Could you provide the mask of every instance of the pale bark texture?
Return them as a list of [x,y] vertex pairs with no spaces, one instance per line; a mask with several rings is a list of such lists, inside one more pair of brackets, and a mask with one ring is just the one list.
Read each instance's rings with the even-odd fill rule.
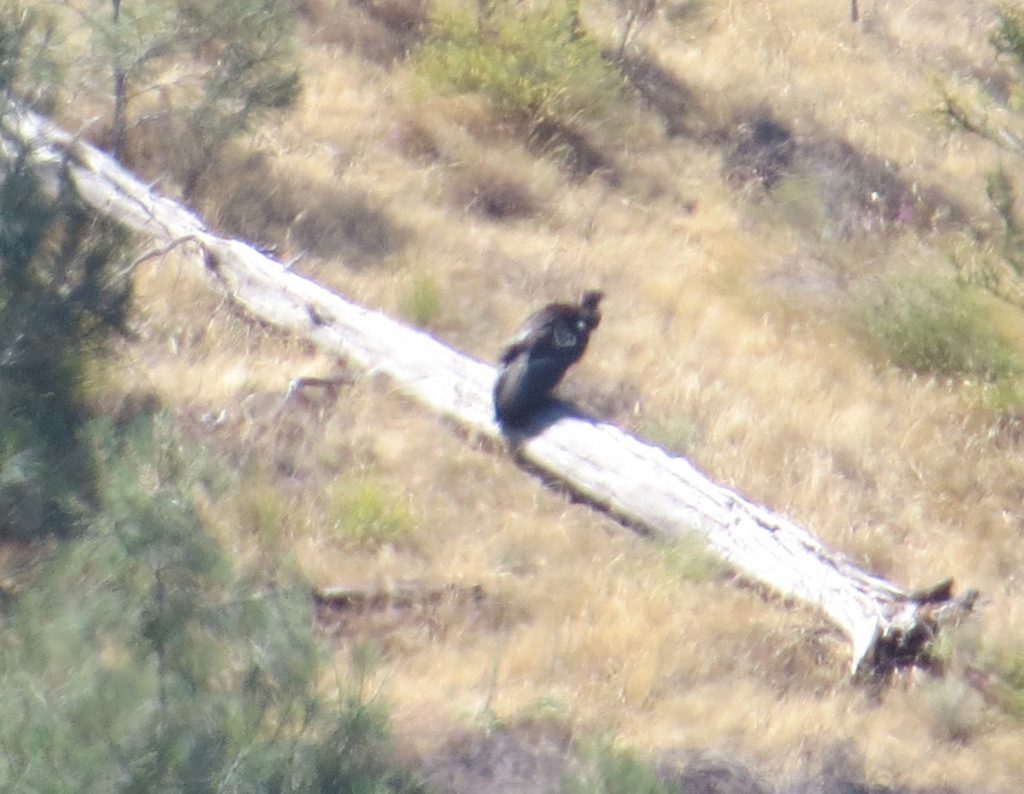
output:
[[970,609],[975,594],[953,600],[949,582],[917,594],[858,569],[849,559],[829,550],[799,525],[708,479],[689,462],[631,436],[612,425],[575,416],[564,406],[554,406],[515,438],[506,438],[494,421],[491,394],[496,370],[453,350],[427,334],[352,303],[298,275],[243,242],[225,239],[211,232],[195,214],[152,191],[107,156],[29,112],[8,113],[3,134],[34,142],[36,166],[55,177],[65,167],[87,203],[166,247],[176,244],[194,250],[213,284],[254,317],[312,341],[364,370],[389,376],[401,391],[476,436],[509,442],[519,460],[637,528],[667,540],[698,534],[712,551],[742,575],[781,595],[820,609],[850,640],[852,672],[862,675],[884,674],[901,665],[928,664],[928,646],[943,621]]

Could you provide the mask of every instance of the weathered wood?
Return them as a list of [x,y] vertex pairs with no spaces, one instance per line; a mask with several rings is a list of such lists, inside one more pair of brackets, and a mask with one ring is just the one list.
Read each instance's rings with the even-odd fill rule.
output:
[[[525,462],[606,510],[665,539],[699,533],[711,550],[743,574],[785,596],[818,607],[851,640],[853,673],[883,673],[897,665],[926,661],[928,644],[947,612],[968,609],[973,600],[935,599],[934,592],[949,595],[951,587],[931,588],[929,599],[916,598],[910,591],[857,568],[849,559],[826,548],[802,527],[708,479],[688,461],[628,435],[615,426],[572,416],[556,408],[539,418],[530,432],[515,440],[515,452]],[[152,191],[100,151],[77,141],[46,120],[29,113],[9,114],[4,120],[5,134],[33,144],[35,166],[52,175],[65,168],[88,203],[163,245],[179,245],[196,250],[213,282],[241,307],[259,319],[309,339],[366,370],[390,376],[403,392],[473,433],[495,440],[504,438],[492,415],[491,393],[494,369],[390,318],[354,304],[296,274],[246,244],[216,236],[190,211]]]
[[419,606],[434,606],[445,600],[479,602],[486,596],[481,585],[462,585],[456,584],[436,585],[414,582],[403,582],[385,588],[375,587],[337,585],[312,589],[314,604],[340,609],[363,611],[388,609],[392,608],[407,609]]
[[385,587],[339,586],[313,589],[312,594],[318,623],[322,630],[335,634],[381,635],[389,633],[413,622],[418,628],[426,628],[432,635],[441,634],[453,623],[470,624],[483,620],[489,623],[498,618],[502,610],[501,601],[496,601],[479,585],[465,585],[454,583],[440,585],[421,582],[404,582]]

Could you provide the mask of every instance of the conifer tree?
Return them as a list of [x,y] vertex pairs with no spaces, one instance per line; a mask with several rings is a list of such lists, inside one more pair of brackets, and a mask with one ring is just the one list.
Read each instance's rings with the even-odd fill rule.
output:
[[315,638],[310,592],[298,578],[281,571],[240,576],[204,525],[199,504],[224,486],[222,471],[201,450],[181,443],[166,416],[142,416],[124,427],[95,422],[90,429],[101,473],[97,513],[81,536],[66,542],[7,616],[0,634],[0,790],[7,792],[316,792],[418,792],[422,788],[391,762],[386,723],[380,708],[352,686],[342,698],[331,699],[318,694],[322,655]]
[[[81,202],[66,179],[45,188],[29,165],[29,152],[16,136],[2,135],[0,167],[0,538],[27,539],[50,533],[69,534],[92,491],[93,473],[89,454],[79,435],[86,413],[81,393],[83,374],[89,358],[99,352],[112,336],[123,330],[129,296],[128,281],[117,270],[126,247],[126,234],[112,223],[95,217]],[[45,51],[54,29],[47,19],[8,3],[0,7],[0,129],[8,116],[26,105],[44,106],[56,91],[55,70]]]
[[[270,111],[291,106],[301,90],[294,35],[294,7],[283,0],[78,0],[69,4],[90,34],[91,50],[99,54],[103,75],[93,80],[96,93],[112,96],[110,149],[120,159],[128,150],[136,123],[142,114],[160,120],[164,133],[174,133],[178,145],[176,168],[186,198],[193,196],[200,179],[231,139],[250,130],[254,122]],[[145,97],[144,111],[132,110]]]

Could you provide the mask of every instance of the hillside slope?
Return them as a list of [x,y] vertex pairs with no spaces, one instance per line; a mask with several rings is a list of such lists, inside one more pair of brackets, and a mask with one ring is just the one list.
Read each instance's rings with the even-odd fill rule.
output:
[[[917,288],[962,296],[1019,351],[1024,324],[1012,292],[959,287],[955,263],[980,263],[1000,220],[985,192],[989,172],[1021,163],[986,139],[948,125],[938,88],[986,91],[1009,108],[1020,83],[988,42],[997,19],[988,3],[961,0],[943,6],[866,2],[855,26],[846,3],[665,2],[627,44],[620,67],[629,79],[614,113],[549,146],[475,95],[444,94],[421,78],[417,50],[428,31],[428,9],[416,0],[305,0],[303,14],[304,93],[296,110],[230,152],[197,191],[200,209],[220,229],[272,247],[298,270],[364,303],[409,318],[472,355],[491,360],[520,319],[539,304],[598,285],[608,293],[606,317],[564,392],[593,412],[687,455],[713,477],[793,518],[870,570],[912,587],[948,574],[985,594],[979,621],[948,640],[949,676],[870,694],[845,680],[845,647],[819,619],[743,585],[694,547],[660,548],[526,477],[501,451],[475,448],[371,378],[280,406],[291,377],[335,374],[344,366],[234,315],[173,255],[139,268],[136,339],[124,345],[97,397],[115,407],[151,394],[176,413],[187,432],[227,452],[247,483],[213,512],[241,561],[293,554],[316,585],[387,590],[399,583],[478,589],[479,597],[335,621],[338,676],[347,674],[353,646],[379,649],[378,681],[409,755],[430,759],[469,729],[549,721],[579,735],[608,734],[650,758],[692,750],[725,753],[782,778],[850,745],[875,784],[1011,793],[1024,777],[1024,739],[1019,716],[992,692],[1013,685],[1024,649],[1018,575],[1024,560],[1020,404],[1015,374],[981,343],[964,372],[902,366],[864,323]],[[622,32],[612,4],[587,3],[582,23],[610,53]],[[162,174],[170,146],[157,132],[140,143],[133,164],[154,179]]]

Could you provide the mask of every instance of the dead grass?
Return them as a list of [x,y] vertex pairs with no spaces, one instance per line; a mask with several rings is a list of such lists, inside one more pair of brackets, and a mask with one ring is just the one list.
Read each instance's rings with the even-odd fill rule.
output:
[[[132,348],[145,362],[145,382],[217,444],[235,448],[245,466],[265,473],[234,497],[238,508],[225,507],[222,519],[242,558],[256,559],[271,548],[293,555],[315,583],[378,586],[409,581],[478,585],[496,605],[485,623],[450,616],[442,621],[399,623],[377,640],[384,654],[374,679],[393,704],[402,741],[419,753],[430,754],[448,735],[437,725],[471,726],[522,713],[544,703],[556,708],[581,732],[614,730],[626,745],[652,752],[669,747],[736,747],[776,774],[805,763],[797,748],[815,748],[822,739],[856,738],[870,775],[927,785],[995,785],[1012,791],[1014,725],[985,720],[964,725],[952,694],[934,687],[890,695],[878,705],[844,683],[845,644],[817,618],[721,580],[688,576],[649,543],[541,488],[491,452],[475,449],[437,427],[433,420],[374,382],[361,380],[332,400],[292,413],[278,411],[290,375],[322,373],[331,365],[290,342],[218,313],[198,316],[205,332],[186,335],[175,349],[155,330],[181,313],[161,298],[172,284],[178,295],[202,296],[201,285],[166,262],[142,275],[143,298],[153,298],[145,322],[147,342]],[[338,537],[322,501],[331,484],[354,470],[391,481],[407,493],[417,522],[397,544],[381,538],[358,547]],[[185,388],[159,375],[165,367],[203,355],[212,333],[246,362],[246,377],[230,376],[215,389]],[[866,367],[846,409],[837,406],[831,442],[803,443],[820,448],[855,445],[845,466],[855,466],[859,444],[880,443],[879,436],[864,438],[879,400]],[[912,541],[913,559],[892,552],[893,538],[880,534],[872,542],[896,558],[891,576],[909,582],[918,570],[951,571],[952,558],[933,563],[922,541]],[[801,488],[820,511],[822,496],[845,483],[841,475],[826,470]],[[936,386],[921,395],[921,405],[960,410],[955,396]],[[774,495],[791,493],[779,470],[763,474]],[[351,639],[339,641],[338,670],[348,670]],[[707,407],[714,428],[728,420],[727,411]],[[979,757],[1003,760],[994,770],[977,766]],[[884,500],[872,508],[884,516],[892,507]],[[714,439],[702,445],[705,454],[722,446]],[[893,379],[889,389],[907,391],[906,382]],[[765,370],[780,364],[780,355],[762,364]],[[771,336],[760,344],[787,348]],[[808,394],[823,390],[822,382],[812,381]],[[798,447],[790,461],[809,454]],[[741,443],[749,453],[756,438]],[[936,441],[919,441],[934,452]],[[756,480],[754,465],[743,476]]]
[[[863,4],[864,23],[850,26],[845,3],[710,2],[674,20],[666,8],[635,40],[694,96],[708,124],[667,129],[665,117],[631,106],[635,131],[613,152],[622,179],[574,175],[502,129],[474,99],[426,97],[399,61],[366,58],[363,46],[330,34],[325,10],[307,52],[307,87],[301,105],[282,126],[249,143],[269,154],[207,194],[211,209],[229,228],[307,256],[296,267],[363,303],[399,314],[424,278],[444,296],[430,329],[473,355],[490,360],[522,317],[539,304],[596,285],[608,291],[607,314],[570,384],[606,410],[689,454],[710,475],[787,514],[865,566],[906,585],[930,584],[948,574],[984,593],[979,620],[993,637],[1024,621],[1018,578],[1024,559],[1019,506],[1024,467],[1009,419],[999,431],[991,385],[908,375],[869,357],[837,320],[851,281],[871,273],[902,273],[908,261],[943,263],[941,232],[932,225],[870,231],[861,239],[823,232],[815,197],[840,192],[847,207],[863,207],[862,183],[821,179],[779,195],[791,174],[783,157],[766,200],[742,194],[727,177],[731,139],[715,133],[761,106],[804,143],[823,135],[849,142],[865,163],[890,165],[903,184],[940,185],[963,202],[968,216],[987,213],[983,173],[1001,157],[985,142],[942,130],[930,114],[934,76],[994,68],[985,39],[989,15],[982,4]],[[139,272],[139,339],[124,349],[108,398],[150,391],[204,436],[228,450],[253,480],[214,514],[245,560],[286,548],[314,583],[383,585],[410,580],[479,587],[498,608],[486,622],[402,623],[388,630],[375,680],[394,707],[397,731],[411,751],[427,755],[457,730],[515,718],[546,703],[579,731],[612,732],[644,754],[677,748],[727,748],[781,775],[844,741],[857,746],[869,781],[997,792],[1016,792],[1024,773],[1020,725],[954,681],[892,690],[877,703],[845,681],[846,646],[820,619],[718,575],[695,576],[666,560],[671,554],[543,488],[499,453],[473,448],[381,383],[363,377],[330,401],[281,409],[276,400],[293,376],[335,372],[336,362],[238,318],[187,270],[168,258]],[[400,534],[355,545],[332,530],[328,493],[352,474],[395,485],[413,520]],[[532,212],[465,212],[492,172],[525,190]],[[586,21],[611,41],[615,21],[609,6],[593,5]],[[352,638],[342,637],[336,656],[340,677],[348,671]],[[466,202],[448,192],[471,173]]]

